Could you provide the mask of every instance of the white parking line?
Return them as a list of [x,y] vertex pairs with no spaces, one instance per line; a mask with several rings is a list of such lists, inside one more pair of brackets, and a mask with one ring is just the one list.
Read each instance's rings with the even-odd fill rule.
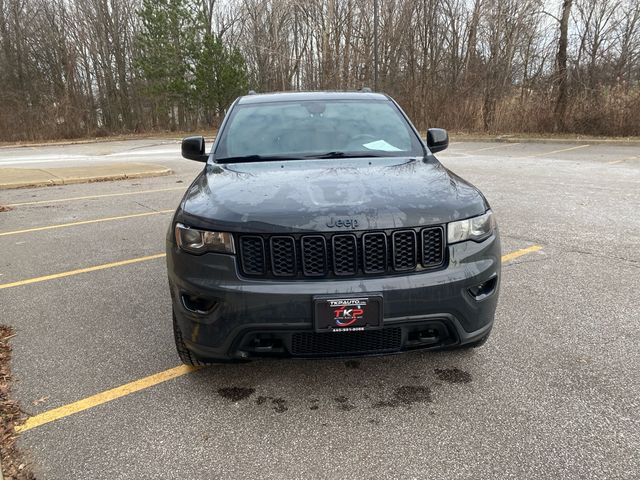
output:
[[54,163],[74,161],[111,161],[112,158],[125,157],[153,157],[159,155],[175,154],[176,158],[180,156],[180,150],[177,146],[175,148],[158,150],[150,149],[142,151],[130,151],[118,152],[101,155],[58,154],[45,154],[15,157],[0,158],[0,166],[47,163]]
[[561,149],[548,152],[544,152],[527,156],[522,158],[531,158],[535,157],[546,156],[558,153],[570,151],[585,148],[591,146],[587,144],[583,145],[582,145]]
[[508,143],[489,147],[463,152],[469,154],[469,153],[473,153],[502,148],[519,145],[522,143]]
[[134,151],[118,152],[105,155],[105,156],[110,157],[135,156],[153,156],[159,154],[163,154],[172,153],[180,156],[180,148],[175,147],[170,149],[156,150]]
[[155,189],[123,192],[103,194],[73,197],[35,201],[7,204],[4,206],[11,207],[37,205],[64,202],[85,200],[102,198],[113,197],[136,195],[151,193],[172,191],[179,190],[185,190],[187,187],[181,186],[179,187],[171,187]]

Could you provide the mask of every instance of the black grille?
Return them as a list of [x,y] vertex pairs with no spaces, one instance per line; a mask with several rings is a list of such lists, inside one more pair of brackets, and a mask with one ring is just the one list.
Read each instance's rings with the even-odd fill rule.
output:
[[271,237],[271,264],[273,274],[277,276],[294,276],[297,272],[297,261],[296,256],[295,241],[292,237],[282,236]]
[[357,241],[355,235],[336,235],[332,237],[333,247],[333,261],[334,273],[337,275],[354,275],[357,271],[358,264],[357,259]]
[[327,262],[326,241],[323,236],[315,235],[317,236],[306,236],[302,238],[302,264],[304,274],[308,276],[324,276],[327,272]]
[[355,332],[343,332],[325,333],[307,332],[292,334],[291,355],[330,355],[356,353],[390,352],[400,350],[402,343],[401,328],[386,328],[386,329]]
[[439,227],[426,229],[422,230],[422,257],[421,262],[424,267],[433,267],[441,265],[444,260],[444,254],[443,250],[444,246],[443,237],[443,230]]
[[275,277],[333,277],[396,273],[439,268],[445,265],[445,251],[444,229],[440,227],[427,227],[423,229],[407,229],[392,231],[360,232],[335,234],[256,235],[243,235],[239,236],[240,254],[240,264],[243,273],[250,276]]
[[398,271],[402,271],[413,270],[416,266],[417,260],[416,237],[415,231],[411,230],[400,231],[394,232],[392,238],[394,255],[393,256],[393,268]]
[[251,275],[264,275],[266,272],[266,265],[264,243],[263,238],[258,236],[243,236],[241,239],[241,251],[242,267],[244,272]]
[[367,233],[363,235],[363,268],[365,273],[381,273],[385,271],[388,265],[387,254],[387,236],[381,232],[376,233]]

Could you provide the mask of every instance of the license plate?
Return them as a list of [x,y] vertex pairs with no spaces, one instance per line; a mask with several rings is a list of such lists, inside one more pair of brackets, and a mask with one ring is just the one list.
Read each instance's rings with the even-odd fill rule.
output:
[[340,332],[359,331],[371,329],[382,328],[383,318],[382,295],[369,295],[367,296],[320,296],[314,297],[314,327],[316,332]]

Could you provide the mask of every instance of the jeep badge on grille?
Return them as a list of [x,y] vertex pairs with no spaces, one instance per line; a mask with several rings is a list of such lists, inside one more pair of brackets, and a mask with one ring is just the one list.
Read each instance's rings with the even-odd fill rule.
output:
[[358,220],[354,218],[348,218],[344,219],[331,217],[329,221],[326,223],[327,227],[332,228],[338,227],[339,228],[349,228],[354,229],[358,227]]

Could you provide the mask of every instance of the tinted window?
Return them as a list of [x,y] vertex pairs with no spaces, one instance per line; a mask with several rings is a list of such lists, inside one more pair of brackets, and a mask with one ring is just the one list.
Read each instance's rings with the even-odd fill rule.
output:
[[309,156],[325,154],[329,152],[359,153],[365,155],[413,156],[422,155],[423,151],[418,139],[395,105],[389,101],[353,100],[335,101],[320,101],[277,102],[260,104],[236,105],[223,131],[216,152],[216,159],[221,161],[226,158],[252,155],[269,156]]

